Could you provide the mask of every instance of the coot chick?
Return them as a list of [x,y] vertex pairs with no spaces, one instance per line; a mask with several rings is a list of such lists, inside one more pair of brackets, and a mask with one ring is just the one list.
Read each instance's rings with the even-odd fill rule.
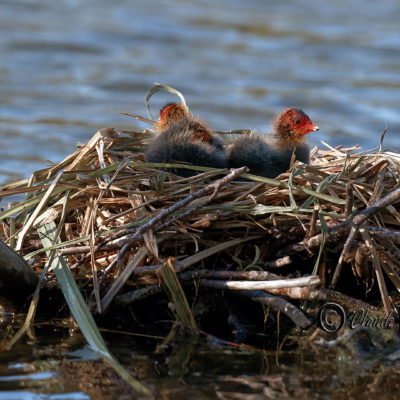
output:
[[[196,118],[181,105],[173,103],[169,103],[161,109],[159,121],[154,125],[156,136],[149,145],[144,155],[146,161],[157,163],[186,163],[198,166],[205,166],[215,168],[226,168],[227,164],[224,146],[222,141],[214,135],[204,122]],[[183,177],[193,176],[199,172],[193,170],[180,168],[172,171]]]
[[310,162],[310,150],[305,139],[305,135],[311,132],[319,130],[318,126],[314,125],[309,117],[301,110],[293,108],[289,108],[281,114],[277,116],[273,122],[273,129],[271,133],[267,135],[257,134],[253,133],[248,136],[243,136],[235,140],[228,153],[227,158],[229,168],[238,168],[246,165],[250,169],[249,173],[269,178],[273,178],[289,169],[293,153],[296,159],[306,164]]

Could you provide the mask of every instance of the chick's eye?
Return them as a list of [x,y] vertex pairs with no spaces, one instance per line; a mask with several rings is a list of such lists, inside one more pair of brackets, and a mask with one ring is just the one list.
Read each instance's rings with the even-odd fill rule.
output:
[[300,124],[300,120],[298,119],[296,119],[295,122],[296,124]]

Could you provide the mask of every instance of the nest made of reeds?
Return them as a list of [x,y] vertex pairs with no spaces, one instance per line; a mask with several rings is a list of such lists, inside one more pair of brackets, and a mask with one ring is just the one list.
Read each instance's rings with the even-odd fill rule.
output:
[[[394,308],[386,286],[400,290],[399,266],[400,242],[399,184],[400,154],[379,149],[364,152],[358,147],[313,149],[311,165],[294,164],[289,172],[272,179],[246,174],[244,168],[230,171],[191,166],[179,166],[197,170],[198,174],[188,178],[182,178],[170,172],[174,165],[145,163],[142,152],[151,136],[149,132],[118,132],[112,129],[104,129],[60,163],[34,173],[29,179],[4,186],[0,192],[0,198],[24,194],[26,198],[0,213],[3,224],[2,239],[25,257],[39,274],[44,268],[49,281],[54,273],[48,269],[56,256],[73,272],[75,281],[92,293],[91,300],[100,314],[112,304],[129,304],[162,291],[160,280],[172,302],[178,302],[173,293],[179,292],[186,314],[175,316],[193,327],[195,319],[187,306],[181,286],[194,281],[201,287],[219,291],[232,291],[282,311],[300,327],[307,327],[312,323],[300,310],[289,303],[288,299],[304,299],[335,300],[353,308],[364,304],[357,300],[376,286],[387,314]],[[353,298],[345,296],[355,292],[360,294]],[[163,274],[167,269],[172,282]],[[237,176],[245,177],[247,181],[237,180]],[[355,278],[348,282],[349,274]]]

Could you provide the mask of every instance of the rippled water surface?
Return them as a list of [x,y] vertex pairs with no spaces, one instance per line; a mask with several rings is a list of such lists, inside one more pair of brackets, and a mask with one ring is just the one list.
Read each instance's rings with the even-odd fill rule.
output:
[[[246,128],[268,131],[271,118],[288,106],[301,107],[321,129],[309,136],[310,143],[322,146],[321,139],[332,145],[360,145],[370,149],[378,144],[382,131],[387,127],[385,146],[400,149],[400,2],[393,0],[333,0],[328,2],[253,0],[231,0],[220,2],[212,0],[121,0],[112,2],[104,0],[1,0],[0,6],[0,184],[25,177],[48,164],[49,160],[57,163],[73,151],[77,142],[85,142],[100,128],[113,126],[118,129],[144,129],[147,125],[118,113],[124,111],[145,115],[144,96],[155,81],[176,87],[184,94],[192,111],[218,130]],[[218,389],[223,392],[237,385],[243,385],[245,394],[268,377],[269,362],[273,372],[270,385],[277,384],[291,364],[291,356],[284,362],[250,354],[257,364],[250,367],[243,360],[248,353],[239,353],[230,358],[220,348],[214,353],[196,355],[206,361],[192,364],[185,377],[194,386],[180,386],[184,381],[181,376],[170,380],[173,357],[150,360],[154,376],[150,374],[150,385],[162,375],[167,398],[217,398]],[[20,344],[12,354],[1,353],[0,375],[21,377],[16,385],[9,379],[0,380],[0,398],[44,398],[34,393],[51,393],[56,398],[87,399],[82,382],[68,378],[75,368],[65,371],[60,366],[63,346],[43,339],[34,347]],[[352,375],[342,371],[342,379],[354,380],[354,399],[363,397],[364,375],[377,373],[379,366],[374,365],[375,370],[355,370],[351,364]],[[294,355],[294,377],[307,379],[307,370]],[[172,96],[156,94],[151,101],[155,111]],[[130,349],[120,342],[127,357],[131,357]],[[246,374],[259,376],[254,383]],[[208,372],[211,359],[217,366]],[[260,395],[268,397],[262,386]],[[232,371],[226,372],[226,365],[232,366]],[[57,393],[71,394],[60,398]],[[316,380],[309,387],[319,386]],[[316,379],[325,380],[315,372]]]
[[85,345],[83,337],[79,332],[58,326],[56,321],[51,321],[46,327],[35,328],[35,344],[19,342],[11,352],[0,352],[0,400],[110,400],[119,399],[210,400],[317,399],[344,400],[351,399],[360,400],[368,398],[397,399],[400,387],[398,380],[398,357],[391,362],[384,358],[398,347],[390,332],[386,333],[386,341],[381,334],[364,335],[361,331],[334,348],[322,344],[310,346],[308,339],[306,350],[300,348],[292,351],[257,350],[247,347],[229,346],[202,338],[189,339],[188,335],[175,334],[166,341],[151,336],[103,333],[111,350],[118,360],[142,382],[151,392],[150,397],[137,395],[104,363]]
[[[320,133],[309,135],[313,144],[319,144],[321,139],[333,145],[357,143],[367,148],[375,146],[384,128],[389,127],[385,145],[397,148],[400,129],[400,3],[395,0],[383,0],[379,2],[355,0],[339,0],[318,4],[304,0],[281,2],[261,0],[215,2],[210,0],[188,1],[178,0],[122,1],[90,0],[83,1],[67,0],[2,0],[0,6],[0,183],[27,176],[50,160],[57,162],[72,152],[77,141],[86,142],[98,128],[113,126],[117,128],[144,129],[145,125],[119,114],[119,110],[145,115],[144,94],[155,81],[171,85],[182,91],[193,111],[218,130],[249,128],[267,131],[271,117],[288,105],[302,107],[321,128]],[[171,98],[157,96],[152,103],[155,109]]]

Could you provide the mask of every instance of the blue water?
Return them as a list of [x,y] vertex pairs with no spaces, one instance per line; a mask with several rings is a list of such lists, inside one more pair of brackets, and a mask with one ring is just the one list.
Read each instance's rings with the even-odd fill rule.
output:
[[[385,146],[400,149],[400,3],[395,0],[333,0],[329,2],[253,0],[242,1],[180,0],[121,0],[113,2],[102,0],[1,0],[0,9],[0,184],[25,177],[48,164],[48,160],[58,162],[73,151],[77,142],[85,142],[100,128],[113,126],[118,129],[143,130],[147,125],[118,113],[124,111],[145,115],[144,96],[155,81],[176,87],[184,94],[192,111],[218,130],[247,128],[268,132],[270,119],[289,105],[302,108],[320,128],[320,132],[309,135],[310,143],[322,146],[321,139],[332,145],[360,145],[367,149],[378,145],[382,130],[387,127]],[[20,374],[22,384],[0,385],[0,398],[44,398],[38,393],[50,393],[47,398],[88,398],[76,381],[61,388],[62,379],[45,373],[58,373],[59,367],[40,345],[36,348],[29,346],[11,354],[1,364],[3,373],[9,377]],[[155,111],[174,97],[156,94],[150,101]],[[194,380],[206,372],[202,365],[190,378]],[[228,361],[246,376],[250,369]],[[214,378],[207,376],[209,386],[214,388]]]
[[[388,127],[385,146],[397,148],[400,129],[400,3],[395,0],[370,1],[366,0],[339,0],[317,4],[304,0],[281,2],[261,0],[215,2],[211,0],[186,1],[180,0],[121,1],[91,0],[82,1],[68,0],[2,0],[0,6],[0,183],[24,177],[46,165],[48,160],[58,162],[73,151],[77,141],[85,142],[100,128],[113,126],[119,129],[143,129],[147,126],[131,118],[120,115],[119,110],[145,115],[144,95],[155,81],[174,86],[183,92],[193,112],[219,130],[246,128],[268,131],[271,118],[286,107],[294,105],[303,109],[322,130],[309,136],[312,145],[324,140],[333,145],[348,145],[359,144],[366,148],[377,145],[381,132]],[[155,111],[171,97],[158,95],[151,100]]]

